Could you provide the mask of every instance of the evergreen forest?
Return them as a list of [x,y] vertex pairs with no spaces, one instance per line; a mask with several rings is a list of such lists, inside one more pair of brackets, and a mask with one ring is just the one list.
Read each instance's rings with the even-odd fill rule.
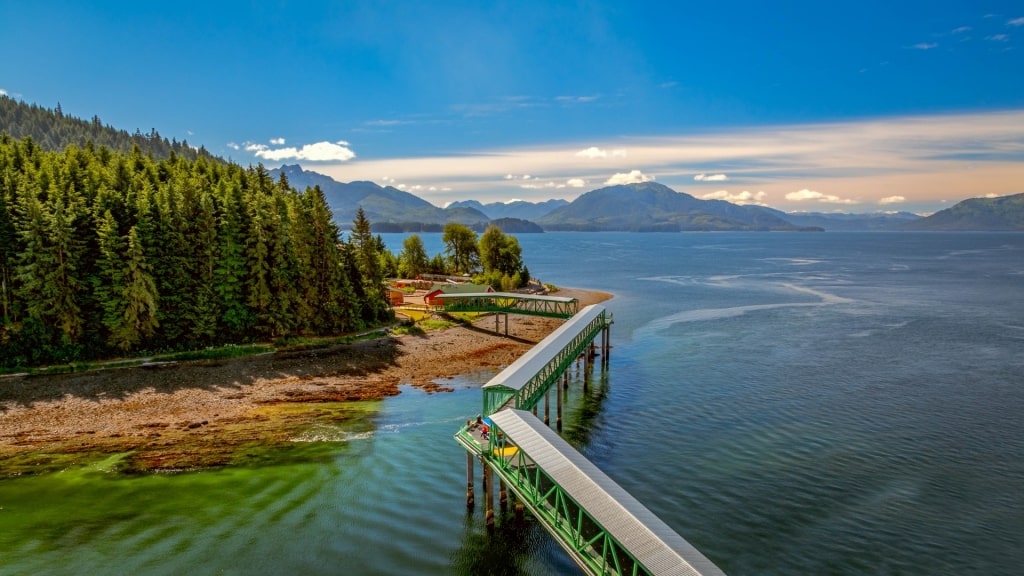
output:
[[193,349],[222,344],[269,340],[289,335],[340,334],[375,325],[392,318],[383,287],[382,242],[370,234],[369,221],[357,222],[348,238],[343,239],[322,192],[316,187],[297,193],[283,177],[274,181],[262,166],[248,168],[200,156],[191,161],[172,152],[159,161],[134,146],[127,154],[90,143],[49,152],[29,137],[18,139],[0,133],[0,367],[33,366],[132,354]]

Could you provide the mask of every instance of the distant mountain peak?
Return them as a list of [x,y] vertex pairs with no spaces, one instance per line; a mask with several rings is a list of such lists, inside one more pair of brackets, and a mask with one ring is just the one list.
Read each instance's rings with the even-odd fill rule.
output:
[[293,187],[301,190],[307,187],[319,186],[325,195],[337,222],[343,226],[354,220],[357,210],[361,207],[372,224],[401,223],[443,224],[452,221],[472,226],[488,222],[489,218],[479,211],[468,208],[449,210],[439,208],[411,193],[389,186],[383,187],[371,181],[355,181],[348,183],[341,183],[328,176],[309,170],[304,170],[298,165],[285,165],[269,171],[272,177],[284,172]]

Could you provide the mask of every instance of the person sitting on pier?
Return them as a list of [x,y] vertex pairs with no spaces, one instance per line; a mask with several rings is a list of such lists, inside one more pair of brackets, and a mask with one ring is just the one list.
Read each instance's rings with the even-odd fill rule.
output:
[[474,430],[481,427],[482,426],[484,426],[482,419],[482,418],[479,414],[476,418],[476,422],[469,426],[469,430]]

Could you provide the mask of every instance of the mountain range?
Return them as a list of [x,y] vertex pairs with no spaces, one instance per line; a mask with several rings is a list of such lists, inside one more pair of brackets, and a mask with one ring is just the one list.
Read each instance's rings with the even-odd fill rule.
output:
[[373,182],[361,181],[342,183],[316,172],[303,170],[299,165],[284,165],[280,168],[269,170],[271,177],[278,179],[282,173],[294,188],[302,191],[307,187],[320,186],[337,221],[343,227],[354,220],[359,206],[373,225],[382,231],[393,231],[388,227],[417,231],[440,231],[442,226],[450,221],[478,228],[491,220],[487,215],[471,207],[458,207],[440,208],[412,194],[390,186],[382,187]]
[[818,230],[822,228],[802,228],[779,216],[780,212],[758,206],[742,206],[719,200],[702,200],[655,182],[610,186],[585,193],[566,206],[559,207],[536,221],[546,230],[630,231],[776,230],[781,231]]
[[495,223],[508,232],[567,231],[807,231],[932,230],[999,230],[1024,231],[1024,194],[994,198],[969,199],[927,217],[905,212],[866,213],[862,214],[813,212],[788,213],[763,206],[735,204],[720,200],[703,200],[655,182],[610,186],[584,193],[571,202],[559,199],[536,203],[523,201],[483,204],[475,200],[453,202],[445,208],[439,208],[413,194],[389,186],[383,187],[371,182],[340,183],[324,175],[292,165],[269,171],[276,178],[283,173],[293,187],[321,186],[340,226],[344,226],[355,218],[356,211],[361,206],[377,232],[440,231],[446,222],[457,222],[481,231],[488,223]]
[[449,204],[447,208],[459,207],[472,208],[478,210],[492,219],[512,218],[535,221],[546,215],[555,209],[570,204],[565,199],[551,199],[543,202],[535,203],[519,200],[504,203],[498,202],[483,204],[475,200],[456,201]]
[[991,198],[973,198],[962,201],[950,208],[941,211],[921,220],[906,223],[902,228],[910,230],[981,231],[1024,231],[1024,193],[1014,195]]

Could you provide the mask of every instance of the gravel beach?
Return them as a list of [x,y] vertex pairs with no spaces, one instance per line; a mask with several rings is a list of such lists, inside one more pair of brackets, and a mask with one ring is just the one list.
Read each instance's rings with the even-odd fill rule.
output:
[[[0,378],[0,475],[14,475],[57,460],[65,462],[68,454],[83,454],[132,452],[128,466],[135,471],[177,470],[231,464],[233,451],[240,445],[281,442],[324,413],[315,407],[331,402],[376,399],[398,394],[400,385],[410,384],[432,392],[446,390],[444,380],[483,369],[496,370],[512,362],[561,323],[556,319],[509,315],[509,336],[494,334],[494,316],[483,317],[473,324],[416,335],[391,336],[318,350],[274,353],[233,360],[189,362],[95,371],[78,374]],[[556,295],[579,298],[581,307],[611,298],[607,293],[563,288]]]

